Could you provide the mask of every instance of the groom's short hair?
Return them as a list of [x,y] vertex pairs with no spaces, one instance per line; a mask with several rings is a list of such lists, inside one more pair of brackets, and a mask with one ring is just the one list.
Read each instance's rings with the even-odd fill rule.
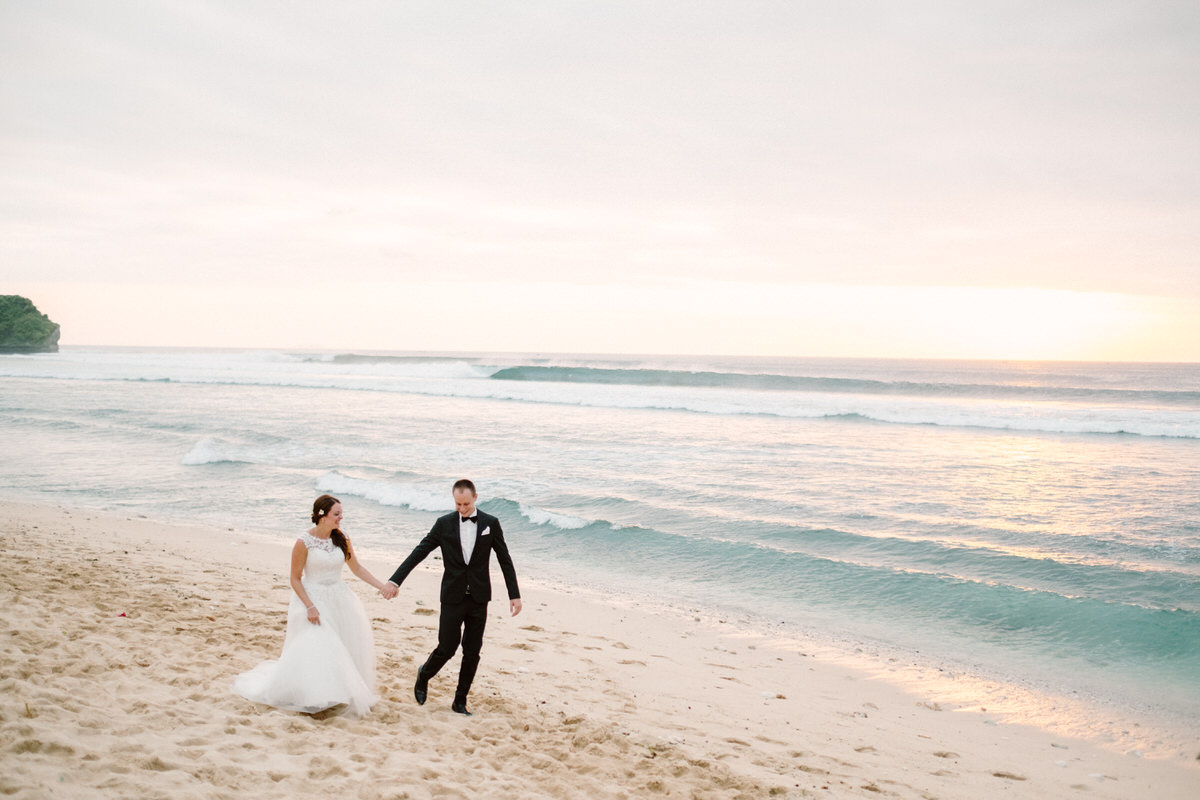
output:
[[469,490],[474,497],[477,494],[475,486],[471,480],[467,479],[459,479],[454,483],[452,491],[457,491],[461,489]]

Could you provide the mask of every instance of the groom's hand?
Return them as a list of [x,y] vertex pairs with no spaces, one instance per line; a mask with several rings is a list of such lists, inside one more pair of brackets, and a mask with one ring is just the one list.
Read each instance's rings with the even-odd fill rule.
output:
[[520,598],[516,598],[514,599],[510,599],[510,608],[511,616],[516,616],[522,611],[522,602]]

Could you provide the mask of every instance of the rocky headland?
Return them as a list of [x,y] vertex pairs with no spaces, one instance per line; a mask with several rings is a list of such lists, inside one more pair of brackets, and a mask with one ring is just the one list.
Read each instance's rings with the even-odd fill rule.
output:
[[0,353],[22,353],[57,352],[60,335],[60,326],[38,310],[31,300],[18,295],[0,295]]

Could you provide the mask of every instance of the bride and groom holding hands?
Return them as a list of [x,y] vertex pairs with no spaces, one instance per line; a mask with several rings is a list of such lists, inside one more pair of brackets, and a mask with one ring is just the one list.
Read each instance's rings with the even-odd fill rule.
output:
[[462,646],[462,659],[452,710],[468,716],[467,698],[478,667],[492,591],[489,566],[493,551],[504,577],[512,617],[523,609],[516,575],[499,520],[476,507],[477,495],[474,483],[465,479],[455,482],[452,491],[456,512],[440,517],[386,583],[378,580],[359,562],[350,543],[339,527],[343,512],[339,499],[324,494],[313,503],[313,526],[293,545],[290,582],[293,589],[283,650],[278,660],[264,662],[235,678],[234,691],[248,699],[283,709],[311,713],[344,705],[348,714],[363,715],[378,698],[374,690],[374,647],[370,624],[360,601],[341,578],[343,564],[365,582],[379,590],[384,599],[392,599],[412,570],[432,552],[440,549],[443,566],[437,646],[417,671],[413,694],[419,705],[426,702],[429,682]]

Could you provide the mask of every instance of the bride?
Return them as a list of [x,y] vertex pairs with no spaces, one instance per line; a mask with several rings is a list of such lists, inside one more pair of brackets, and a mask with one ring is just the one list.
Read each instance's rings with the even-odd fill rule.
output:
[[290,601],[284,647],[278,660],[264,662],[235,678],[233,691],[249,700],[288,710],[313,713],[344,704],[346,713],[361,717],[378,698],[374,690],[374,647],[371,629],[362,604],[341,576],[344,563],[355,575],[387,596],[389,587],[375,578],[357,559],[349,540],[338,528],[343,515],[340,500],[324,494],[313,503],[312,527],[295,542],[291,557],[290,583],[294,593]]

